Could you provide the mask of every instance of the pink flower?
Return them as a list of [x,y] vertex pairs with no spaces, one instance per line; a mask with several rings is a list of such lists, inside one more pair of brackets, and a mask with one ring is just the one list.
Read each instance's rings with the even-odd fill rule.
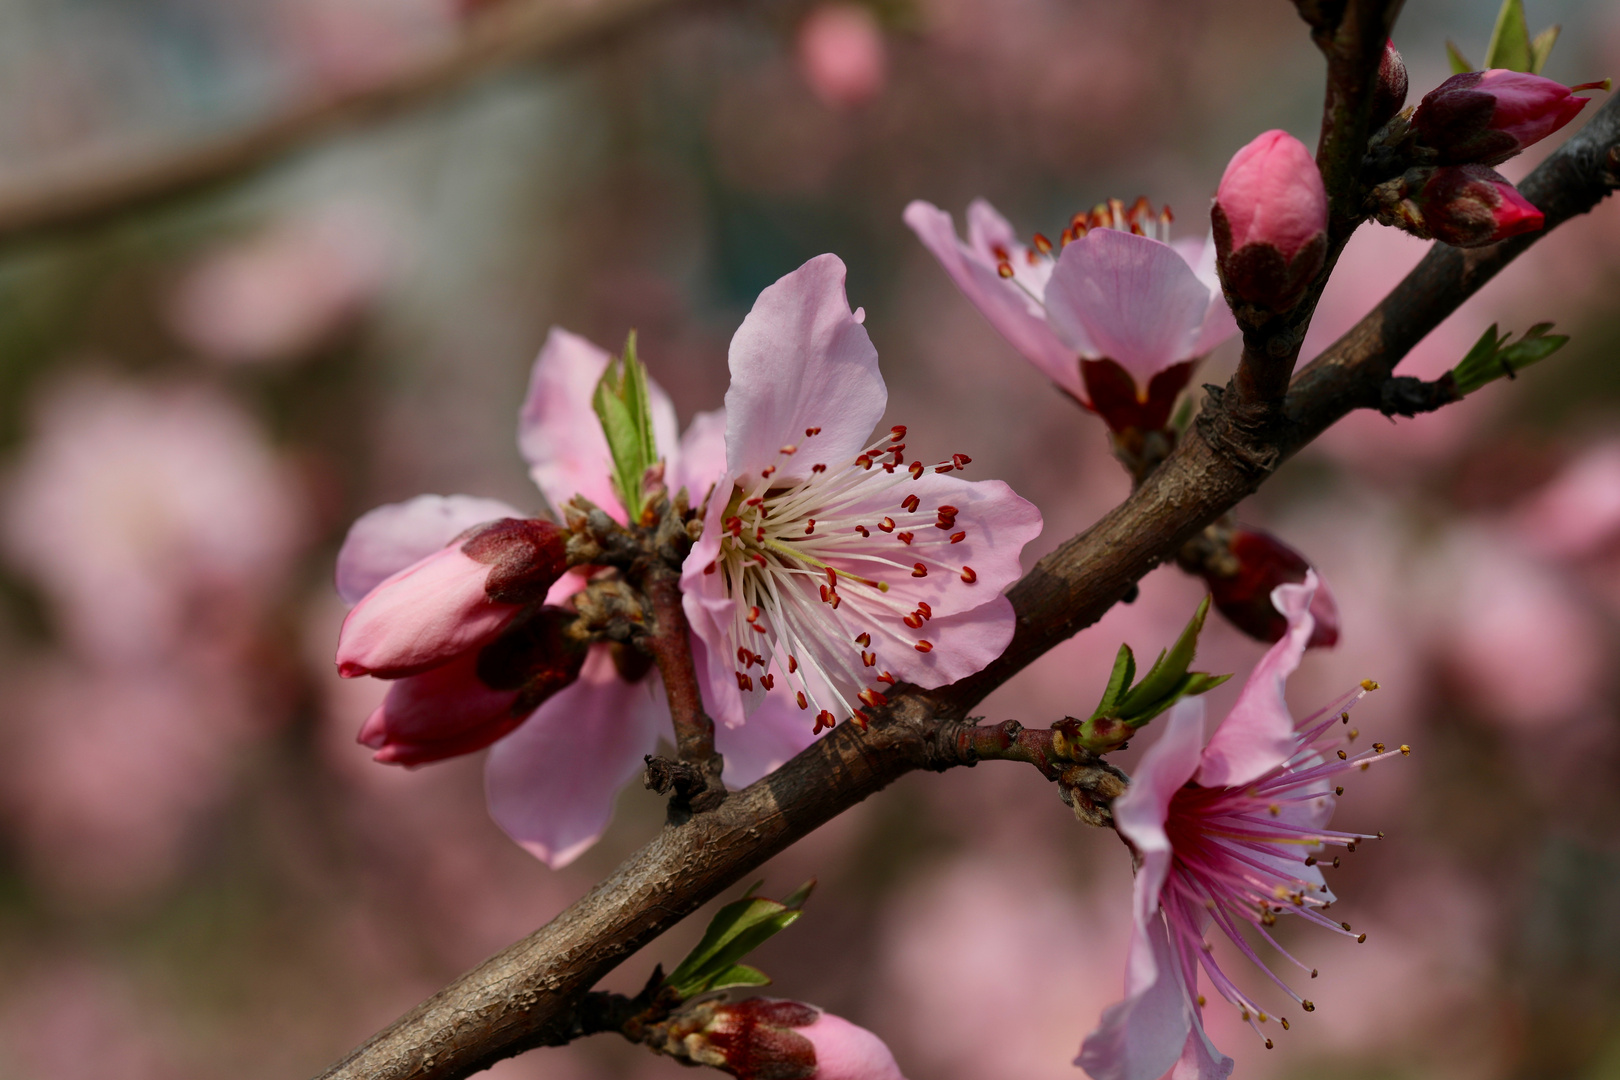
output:
[[799,68],[812,90],[822,102],[835,108],[852,108],[866,103],[881,92],[885,81],[887,62],[882,31],[870,8],[856,4],[835,2],[820,5],[810,12],[798,28],[796,46]]
[[1114,803],[1116,825],[1139,859],[1134,892],[1134,928],[1126,972],[1126,999],[1105,1011],[1099,1026],[1084,1042],[1077,1062],[1096,1080],[1156,1080],[1174,1068],[1178,1077],[1217,1080],[1230,1074],[1233,1062],[1218,1051],[1204,1033],[1197,981],[1200,965],[1217,993],[1233,1004],[1257,1033],[1270,1016],[1219,967],[1203,938],[1212,923],[1307,1013],[1315,1009],[1261,962],[1239,927],[1245,924],[1297,965],[1268,932],[1279,914],[1290,913],[1344,935],[1353,931],[1323,914],[1334,901],[1314,853],[1327,843],[1349,848],[1370,837],[1324,829],[1339,793],[1331,778],[1396,753],[1378,744],[1358,755],[1334,747],[1341,717],[1366,691],[1360,687],[1295,725],[1282,694],[1287,677],[1297,668],[1313,628],[1309,608],[1317,582],[1311,574],[1303,585],[1278,587],[1273,603],[1288,616],[1290,631],[1254,668],[1236,703],[1205,746],[1202,699],[1183,700],[1170,712],[1165,733],[1144,757],[1128,792]]
[[1423,98],[1410,122],[1419,142],[1439,152],[1442,163],[1475,163],[1486,165],[1498,164],[1563,127],[1584,107],[1588,99],[1574,96],[1574,91],[1607,88],[1605,82],[1569,87],[1538,75],[1501,69],[1455,74]]
[[1483,165],[1461,165],[1436,168],[1407,204],[1414,206],[1425,235],[1457,247],[1475,247],[1498,242],[1515,235],[1541,229],[1544,223],[1544,214],[1524,197],[1505,177]]
[[671,1023],[668,1038],[682,1058],[720,1068],[743,1080],[765,1080],[785,1076],[802,1077],[806,1080],[904,1080],[888,1046],[873,1033],[821,1009],[800,1002],[762,998],[749,998],[734,1002],[701,1002],[691,1008],[689,1017],[676,1017]]
[[[383,762],[416,764],[493,745],[485,768],[491,816],[520,844],[551,867],[562,867],[592,845],[610,820],[616,791],[638,773],[670,721],[657,671],[631,682],[620,675],[609,645],[592,646],[583,658],[568,654],[560,644],[535,651],[533,640],[522,642],[525,665],[516,679],[497,653],[585,584],[578,574],[562,575],[537,606],[532,596],[508,604],[488,599],[488,567],[448,544],[460,534],[490,521],[523,518],[522,512],[498,501],[461,496],[426,496],[371,511],[355,523],[339,555],[337,581],[343,598],[354,603],[392,580],[401,592],[401,611],[416,611],[404,599],[443,596],[437,619],[395,652],[452,656],[446,662],[393,683],[384,702],[367,721],[359,737]],[[581,493],[622,523],[625,513],[612,489],[610,451],[591,406],[592,393],[609,361],[608,354],[577,335],[553,328],[535,364],[519,424],[519,445],[540,491],[554,508]],[[688,487],[700,501],[723,469],[724,421],[721,413],[699,414],[678,443],[673,406],[660,387],[650,384],[655,437],[664,454],[671,488]],[[778,766],[810,742],[813,733],[797,716],[770,709],[742,729],[716,733],[728,783],[744,786]],[[531,705],[537,687],[550,695]],[[451,643],[469,642],[457,653]]]
[[[1118,200],[1073,218],[1056,246],[1038,233],[1029,246],[1017,241],[1010,225],[985,201],[977,199],[968,210],[968,240],[958,240],[951,215],[919,199],[908,206],[903,217],[971,302],[1009,342],[1068,394],[1098,410],[1114,429],[1162,427],[1195,362],[1235,333],[1235,325],[1217,284],[1213,244],[1168,244],[1169,210],[1154,216],[1144,198],[1128,209]],[[1136,415],[1129,406],[1152,404],[1147,415]],[[1112,389],[1121,380],[1129,390],[1122,394]]]
[[766,288],[731,342],[726,431],[726,471],[708,500],[704,530],[682,567],[683,602],[703,653],[704,698],[718,720],[733,728],[767,702],[811,712],[816,730],[885,703],[884,688],[901,681],[934,688],[975,673],[1000,654],[1011,639],[1015,617],[1001,590],[1019,575],[1019,551],[1040,532],[1041,514],[1000,481],[968,482],[952,474],[971,462],[965,454],[932,466],[904,459],[905,428],[897,426],[871,442],[871,430],[886,409],[887,395],[871,342],[844,294],[845,267],[837,257],[823,254]]
[[1234,155],[1222,176],[1212,212],[1219,267],[1226,290],[1235,299],[1269,309],[1282,309],[1296,302],[1320,269],[1326,254],[1327,198],[1324,183],[1312,155],[1299,140],[1279,129],[1262,133]]
[[1513,529],[1531,548],[1555,558],[1582,559],[1607,553],[1620,539],[1620,441],[1609,440],[1588,449],[1513,514]]

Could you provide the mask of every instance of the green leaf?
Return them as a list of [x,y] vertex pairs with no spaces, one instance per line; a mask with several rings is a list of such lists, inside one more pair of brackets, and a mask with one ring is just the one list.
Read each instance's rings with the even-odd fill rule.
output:
[[1107,685],[1101,700],[1092,715],[1092,720],[1104,716],[1111,712],[1129,688],[1134,677],[1136,667],[1133,653],[1128,644],[1122,644],[1118,653]]
[[652,423],[646,372],[636,355],[636,337],[633,331],[629,335],[623,356],[611,360],[593,394],[593,407],[601,423],[613,462],[613,485],[633,524],[640,516],[644,503],[643,484],[646,473],[659,459]]
[[1530,73],[1539,74],[1547,61],[1551,51],[1559,36],[1561,28],[1558,24],[1554,24],[1535,36],[1530,43]]
[[1550,334],[1553,323],[1534,324],[1518,341],[1510,343],[1511,333],[1498,334],[1497,325],[1490,326],[1450,374],[1458,395],[1467,395],[1501,377],[1515,378],[1519,371],[1548,357],[1566,344],[1570,338],[1566,335]]
[[1504,0],[1492,34],[1485,58],[1485,68],[1503,68],[1520,72],[1532,71],[1532,55],[1531,44],[1522,0]]
[[715,976],[707,985],[706,992],[716,991],[741,986],[763,986],[772,983],[771,978],[758,969],[748,965],[738,964],[731,967]]
[[1194,658],[1198,639],[1210,606],[1210,598],[1207,594],[1173,646],[1159,657],[1140,683],[1130,691],[1120,703],[1120,712],[1123,718],[1132,719],[1146,708],[1170,696],[1185,677]]
[[1446,46],[1449,61],[1453,74],[1467,73],[1475,70],[1473,66],[1461,53],[1455,44],[1448,40]]
[[712,919],[702,939],[664,981],[683,1000],[720,988],[723,981],[728,985],[761,985],[769,980],[755,969],[738,963],[743,957],[797,920],[802,914],[801,906],[814,886],[813,880],[794,892],[785,903],[750,895],[721,908]]

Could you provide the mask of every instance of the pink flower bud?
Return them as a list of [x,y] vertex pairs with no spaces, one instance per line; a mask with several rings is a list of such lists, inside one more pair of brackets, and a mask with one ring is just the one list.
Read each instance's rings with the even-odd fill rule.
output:
[[1523,233],[1542,229],[1544,214],[1532,204],[1504,177],[1484,165],[1460,165],[1435,168],[1417,192],[1406,200],[1407,222],[1418,226],[1411,231],[1463,248],[1487,245]]
[[1293,305],[1320,269],[1326,253],[1327,198],[1320,172],[1306,147],[1284,131],[1274,130],[1261,134],[1234,155],[1221,179],[1212,213],[1218,265],[1223,286],[1233,304],[1250,304],[1275,311]]
[[849,3],[828,3],[814,8],[799,27],[796,46],[800,71],[815,95],[826,105],[840,109],[853,108],[869,101],[881,92],[886,79],[887,62],[884,39],[878,22],[869,8]]
[[466,541],[443,548],[393,575],[362,598],[343,623],[336,659],[340,675],[397,678],[423,673],[493,639],[526,604],[538,601],[566,569],[566,536],[558,526],[546,521],[505,519],[476,529]]
[[825,1011],[820,1011],[816,1020],[810,1026],[798,1028],[798,1033],[810,1041],[815,1048],[816,1064],[814,1080],[903,1080],[896,1061],[885,1043],[872,1032]]
[[721,1068],[742,1080],[904,1080],[889,1048],[874,1033],[808,1004],[793,1001],[751,998],[735,1002],[701,1002],[687,1007],[665,1025],[663,1051],[686,1061]]
[[1606,84],[1585,84],[1572,88],[1537,75],[1501,69],[1454,75],[1424,97],[1412,118],[1412,129],[1419,144],[1439,152],[1441,163],[1496,164],[1516,154],[1565,125],[1584,107],[1588,99],[1574,96],[1573,91],[1597,88]]
[[1386,42],[1374,90],[1370,113],[1371,130],[1376,131],[1397,115],[1404,106],[1409,90],[1408,74],[1402,57],[1390,40]]
[[[1209,586],[1215,607],[1236,627],[1257,640],[1272,642],[1280,640],[1288,630],[1288,619],[1272,604],[1272,592],[1278,585],[1303,583],[1311,566],[1303,556],[1267,532],[1242,528],[1235,529],[1227,544],[1230,560],[1212,560],[1201,573]],[[1318,584],[1309,608],[1315,624],[1306,647],[1331,647],[1338,641],[1340,620],[1335,600],[1318,574]]]

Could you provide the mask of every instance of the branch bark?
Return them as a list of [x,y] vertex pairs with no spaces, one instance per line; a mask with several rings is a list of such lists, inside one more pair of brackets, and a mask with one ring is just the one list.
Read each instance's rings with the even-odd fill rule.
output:
[[242,179],[323,140],[418,107],[493,70],[520,62],[567,57],[600,43],[646,19],[687,4],[691,0],[594,0],[580,5],[559,0],[509,0],[470,22],[460,40],[440,53],[422,58],[376,84],[303,102],[255,125],[192,145],[139,157],[96,162],[81,161],[0,187],[0,244],[101,224],[130,213]]
[[[973,764],[975,741],[1002,737],[963,730],[968,709],[1041,654],[1097,620],[1143,576],[1262,483],[1270,470],[1255,463],[1285,459],[1350,410],[1378,407],[1381,388],[1402,355],[1542,233],[1485,249],[1462,251],[1437,245],[1382,303],[1295,379],[1284,405],[1284,422],[1265,446],[1233,446],[1228,425],[1196,424],[1175,452],[1119,507],[1039,562],[1009,593],[1019,620],[1007,653],[977,676],[938,690],[895,693],[864,736],[854,725],[842,725],[774,773],[728,799],[720,808],[667,828],[593,890],[546,926],[480,965],[385,1029],[323,1075],[323,1079],[461,1078],[525,1049],[568,1041],[587,991],[619,962],[791,843],[908,771]],[[1547,214],[1547,229],[1591,208],[1614,187],[1620,143],[1620,103],[1611,98],[1584,129],[1533,173],[1520,189]],[[1220,413],[1219,395],[1212,395],[1205,419]],[[1228,432],[1212,441],[1206,431]]]

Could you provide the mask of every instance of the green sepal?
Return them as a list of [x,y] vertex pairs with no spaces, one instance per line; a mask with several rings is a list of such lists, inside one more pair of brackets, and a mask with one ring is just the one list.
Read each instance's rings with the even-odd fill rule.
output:
[[701,941],[664,980],[664,985],[682,1001],[726,986],[763,985],[770,980],[757,969],[738,963],[749,953],[798,919],[814,885],[812,881],[796,890],[785,903],[752,895],[755,884],[742,899],[721,908],[712,919]]
[[1446,44],[1448,59],[1453,74],[1459,74],[1471,72],[1475,70],[1471,62],[1466,59],[1454,43],[1448,40]]
[[653,429],[646,371],[636,356],[636,336],[633,330],[628,337],[623,356],[612,359],[593,393],[593,407],[601,423],[613,462],[613,486],[626,510],[629,522],[635,523],[640,517],[644,502],[643,484],[647,471],[659,461],[659,455]]
[[1522,0],[1503,0],[1487,50],[1484,63],[1486,69],[1503,68],[1519,72],[1531,72],[1533,62],[1531,42]]
[[1206,596],[1175,643],[1168,650],[1162,651],[1138,684],[1131,686],[1137,666],[1129,645],[1121,645],[1103,697],[1089,719],[1082,722],[1069,718],[1054,725],[1054,748],[1060,757],[1075,757],[1079,749],[1097,755],[1121,748],[1135,731],[1173,706],[1178,700],[1207,692],[1232,677],[1188,670],[1195,657],[1198,638],[1209,611],[1210,598]]
[[1449,373],[1458,396],[1468,394],[1501,377],[1516,377],[1517,372],[1548,357],[1568,342],[1568,335],[1548,334],[1554,324],[1547,322],[1534,325],[1517,341],[1510,343],[1511,333],[1499,333],[1496,323],[1491,325],[1455,368]]
[[1554,24],[1536,35],[1530,42],[1530,73],[1539,74],[1544,66],[1561,32],[1561,28],[1558,24]]

